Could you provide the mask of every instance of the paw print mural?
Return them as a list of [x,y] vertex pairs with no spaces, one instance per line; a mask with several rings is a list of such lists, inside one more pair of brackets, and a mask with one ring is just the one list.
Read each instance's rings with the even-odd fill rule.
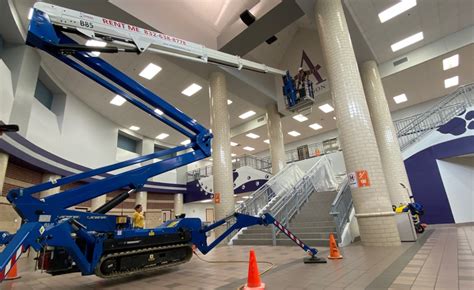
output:
[[455,117],[445,124],[440,127],[436,130],[443,134],[450,134],[456,136],[462,135],[463,134],[468,130],[474,130],[474,110],[468,112],[463,116],[465,117],[459,116]]

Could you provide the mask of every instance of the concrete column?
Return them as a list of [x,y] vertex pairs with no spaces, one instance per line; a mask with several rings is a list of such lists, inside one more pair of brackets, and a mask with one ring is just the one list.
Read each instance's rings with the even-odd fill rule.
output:
[[174,212],[175,216],[177,216],[183,213],[184,213],[183,206],[183,194],[179,193],[175,194],[174,195]]
[[1,152],[0,153],[0,196],[2,195],[4,183],[5,183],[6,172],[8,164],[9,156],[7,153]]
[[141,206],[142,204],[143,212],[145,212],[147,211],[147,192],[145,191],[141,191],[136,193],[135,204],[136,205],[140,204]]
[[[230,142],[230,120],[228,111],[226,81],[225,75],[221,72],[213,72],[210,76],[210,106],[211,126],[214,137],[212,141],[213,175],[213,192],[220,195],[220,203],[214,204],[216,221],[234,213],[235,202],[233,194],[233,179]],[[220,227],[216,229],[216,236],[225,231],[224,227]]]
[[361,64],[361,74],[366,97],[378,146],[386,181],[392,204],[397,205],[410,202],[409,197],[406,191],[399,183],[402,183],[409,187],[409,182],[392,119],[376,62],[371,60]]
[[106,195],[102,195],[102,196],[97,197],[91,200],[91,211],[93,211],[97,209],[102,206],[102,205],[106,203],[107,199],[106,200],[107,196]]
[[14,124],[18,124],[20,128],[19,134],[26,136],[31,113],[31,109],[39,73],[41,59],[38,53],[34,48],[24,45],[6,47],[3,52],[3,59],[5,63],[11,70],[12,83],[15,96],[9,122]]
[[281,117],[278,111],[277,103],[274,103],[267,106],[267,126],[268,134],[270,142],[270,152],[272,160],[272,174],[274,175],[278,173],[286,164],[286,157],[284,145],[284,140],[281,121]]
[[348,173],[364,170],[368,172],[370,186],[364,187],[352,188],[352,194],[362,242],[366,245],[375,246],[389,246],[400,245],[400,240],[391,205],[374,132],[371,121],[357,64],[348,29],[342,5],[341,0],[318,0],[315,8],[316,22],[327,69],[332,99],[334,104],[337,118],[337,124],[345,162]]
[[[51,173],[43,173],[42,178],[42,183],[53,181],[62,178],[59,175]],[[60,187],[54,187],[56,188],[51,188],[51,189],[40,192],[40,198],[44,198],[48,196],[56,194],[60,192]]]

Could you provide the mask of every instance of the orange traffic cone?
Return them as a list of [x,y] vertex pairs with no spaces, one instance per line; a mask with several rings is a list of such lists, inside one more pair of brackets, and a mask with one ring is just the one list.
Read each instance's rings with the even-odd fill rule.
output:
[[18,271],[17,266],[18,263],[15,263],[12,267],[8,273],[6,278],[4,279],[7,280],[13,280],[21,278],[22,277],[18,275]]
[[329,239],[330,249],[330,255],[327,257],[330,259],[342,259],[343,257],[340,253],[338,248],[333,233],[330,233]]
[[251,249],[250,252],[249,266],[248,273],[248,278],[247,283],[244,287],[243,289],[245,290],[256,289],[256,290],[261,289],[265,289],[265,284],[261,282],[256,258],[255,253],[253,249]]

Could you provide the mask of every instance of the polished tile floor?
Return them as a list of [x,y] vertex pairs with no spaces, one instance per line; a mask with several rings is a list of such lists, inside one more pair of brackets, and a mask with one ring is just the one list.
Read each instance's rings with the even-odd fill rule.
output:
[[[345,259],[330,261],[326,264],[303,264],[304,253],[297,247],[281,247],[259,246],[255,247],[261,273],[270,267],[265,261],[273,263],[274,267],[262,276],[262,280],[266,283],[267,289],[474,289],[474,226],[444,226],[433,227],[416,243],[405,243],[400,247],[365,247],[357,243],[341,249]],[[104,280],[94,276],[82,276],[76,273],[53,277],[39,272],[32,272],[33,264],[31,259],[21,259],[20,269],[21,279],[1,283],[0,289],[167,289],[236,289],[245,282],[249,246],[222,246],[202,258],[212,261],[226,261],[225,263],[207,263],[195,257],[189,263],[165,271],[145,273],[122,279]],[[321,247],[320,252],[321,256],[327,256],[327,249]],[[244,261],[240,263],[228,261]]]

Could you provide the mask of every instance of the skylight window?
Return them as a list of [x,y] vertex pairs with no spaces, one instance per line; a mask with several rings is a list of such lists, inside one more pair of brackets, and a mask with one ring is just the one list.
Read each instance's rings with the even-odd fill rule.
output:
[[318,130],[322,128],[323,128],[320,124],[316,123],[309,125],[310,128],[314,130]]
[[319,109],[325,113],[328,113],[334,111],[334,109],[331,105],[327,104],[325,104],[320,106],[319,105]]
[[296,114],[298,115],[293,116],[293,119],[297,120],[299,122],[303,122],[308,120],[309,119],[305,116],[301,114]]
[[202,89],[203,88],[199,85],[195,83],[193,83],[181,92],[183,94],[189,97],[193,95]]
[[459,54],[457,54],[450,57],[443,59],[443,70],[449,70],[449,69],[457,67],[459,64]]
[[393,98],[396,104],[399,104],[407,101],[407,99],[406,94],[401,94],[399,95],[398,95],[394,97]]
[[393,18],[410,9],[416,6],[417,4],[416,0],[401,0],[400,2],[394,5],[379,13],[378,16],[380,20],[381,24]]
[[118,106],[122,106],[126,101],[126,99],[119,95],[117,95],[109,102],[112,104]]
[[139,76],[140,76],[146,79],[150,80],[156,76],[162,69],[161,67],[152,63],[150,63],[140,72]]
[[295,137],[302,135],[298,132],[296,131],[291,131],[287,133],[290,134],[288,135]]
[[424,39],[424,37],[423,32],[419,32],[406,38],[391,45],[391,48],[393,52],[395,52],[413,44],[420,41]]
[[444,80],[444,84],[445,88],[453,87],[454,86],[458,85],[459,81],[459,77],[457,76],[455,76]]

